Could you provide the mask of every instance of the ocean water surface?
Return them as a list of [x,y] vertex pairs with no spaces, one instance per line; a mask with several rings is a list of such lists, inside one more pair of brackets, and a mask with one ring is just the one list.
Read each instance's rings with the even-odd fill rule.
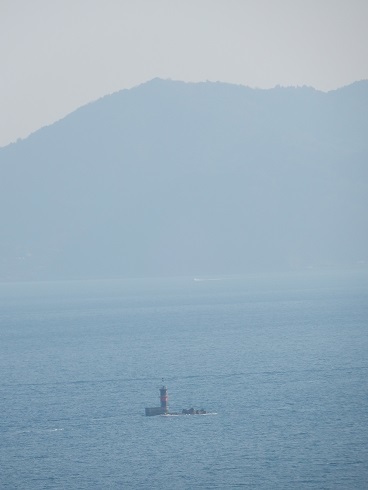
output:
[[[328,272],[265,276],[202,278],[151,279],[0,284],[0,489],[89,489],[93,488],[156,489],[362,489],[368,488],[368,278],[366,273],[357,272]],[[168,388],[170,410],[175,411],[190,407],[206,409],[211,414],[198,416],[144,417],[144,407],[157,405],[162,377]]]

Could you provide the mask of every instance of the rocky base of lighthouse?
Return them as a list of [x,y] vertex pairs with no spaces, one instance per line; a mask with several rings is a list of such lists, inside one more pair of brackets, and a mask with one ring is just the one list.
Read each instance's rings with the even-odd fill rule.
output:
[[145,415],[148,416],[163,415],[168,414],[168,412],[165,408],[159,407],[146,407],[145,410]]
[[193,408],[187,409],[183,409],[182,412],[170,412],[160,407],[150,407],[152,408],[147,407],[149,408],[145,408],[145,414],[146,416],[167,415],[201,415],[209,413],[207,411],[203,409],[197,410]]

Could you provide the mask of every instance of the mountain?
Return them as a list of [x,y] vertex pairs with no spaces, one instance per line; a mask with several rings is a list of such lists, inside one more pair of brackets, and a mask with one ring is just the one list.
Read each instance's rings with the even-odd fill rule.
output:
[[368,80],[326,93],[308,87],[261,90],[221,83],[187,83],[156,79],[132,89],[120,91],[84,106],[52,125],[38,130],[26,139],[0,149],[0,280],[26,280],[103,277],[231,274],[312,267],[339,267],[365,263],[368,259],[367,203],[368,157]]

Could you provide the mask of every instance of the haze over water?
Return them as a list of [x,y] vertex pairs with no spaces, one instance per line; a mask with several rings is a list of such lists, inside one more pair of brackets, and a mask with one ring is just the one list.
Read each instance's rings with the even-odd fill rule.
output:
[[[0,430],[1,488],[11,489],[90,488],[248,488],[365,489],[368,481],[367,454],[368,416],[367,403],[367,273],[356,272],[315,272],[274,276],[222,277],[215,281],[195,281],[191,278],[86,282],[16,283],[0,284]],[[144,407],[156,405],[162,376],[168,386],[170,409],[203,408],[217,415],[170,417],[144,417]]]

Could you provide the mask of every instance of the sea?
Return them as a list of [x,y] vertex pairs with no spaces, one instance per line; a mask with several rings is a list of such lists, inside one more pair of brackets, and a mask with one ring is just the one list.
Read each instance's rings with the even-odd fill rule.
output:
[[[48,489],[341,489],[368,489],[368,274],[366,269],[345,271],[321,270],[259,275],[7,283],[0,283],[0,488],[33,490]],[[164,384],[168,390],[170,412],[191,408],[207,410],[205,415],[145,416],[145,407],[159,406],[159,389]]]

